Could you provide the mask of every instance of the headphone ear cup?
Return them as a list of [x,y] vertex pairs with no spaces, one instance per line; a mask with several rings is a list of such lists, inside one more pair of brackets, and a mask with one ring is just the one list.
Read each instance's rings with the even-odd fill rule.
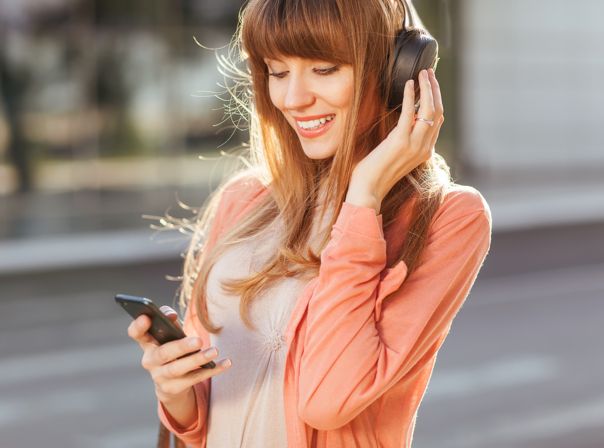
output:
[[438,61],[438,42],[427,31],[418,28],[407,30],[403,30],[397,34],[393,58],[391,85],[388,94],[388,105],[390,109],[401,108],[403,99],[405,83],[410,79],[415,79],[415,98],[419,100],[419,85],[418,78],[420,70],[431,68],[435,69]]

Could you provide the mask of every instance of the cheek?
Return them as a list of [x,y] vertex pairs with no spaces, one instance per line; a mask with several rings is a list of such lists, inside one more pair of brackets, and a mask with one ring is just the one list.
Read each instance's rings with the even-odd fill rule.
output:
[[325,92],[325,96],[333,106],[341,110],[346,115],[348,114],[352,104],[354,89],[353,81],[351,77],[345,77],[337,82],[327,83],[323,86],[323,91]]
[[346,74],[340,77],[328,79],[323,81],[320,86],[320,89],[323,93],[324,98],[328,98],[328,100],[333,106],[347,111],[352,104],[352,96],[354,92],[354,83],[351,75]]
[[283,108],[283,96],[278,87],[273,84],[274,83],[269,82],[268,87],[268,89],[269,97],[272,103],[277,109],[282,110]]
[[341,96],[341,100],[345,108],[349,109],[351,107],[353,96],[354,91],[354,87],[351,82],[350,85],[346,86],[343,90],[342,88]]

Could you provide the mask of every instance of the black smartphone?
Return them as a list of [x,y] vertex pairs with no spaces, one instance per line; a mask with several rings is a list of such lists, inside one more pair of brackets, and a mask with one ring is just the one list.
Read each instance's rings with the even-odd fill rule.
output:
[[[148,298],[123,294],[116,294],[115,301],[134,319],[144,314],[150,317],[152,323],[148,333],[156,339],[161,344],[184,338],[187,335],[176,325]],[[201,366],[203,368],[212,368],[217,367],[213,360]]]

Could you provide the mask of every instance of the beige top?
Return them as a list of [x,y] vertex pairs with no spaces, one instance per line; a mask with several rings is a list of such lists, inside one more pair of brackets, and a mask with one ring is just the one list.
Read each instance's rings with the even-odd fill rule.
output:
[[226,278],[241,278],[253,271],[257,272],[274,252],[282,229],[282,220],[277,220],[254,239],[231,247],[218,260],[209,274],[207,286],[207,303],[209,315],[214,324],[224,327],[219,335],[211,334],[211,344],[219,349],[219,358],[228,357],[232,362],[232,367],[224,373],[212,378],[208,419],[207,448],[238,448],[243,447],[284,448],[287,444],[283,397],[283,379],[285,364],[285,330],[295,303],[307,281],[296,278],[284,278],[253,301],[251,308],[251,317],[258,330],[250,331],[241,320],[239,310],[239,298],[225,293],[220,287],[219,280]]

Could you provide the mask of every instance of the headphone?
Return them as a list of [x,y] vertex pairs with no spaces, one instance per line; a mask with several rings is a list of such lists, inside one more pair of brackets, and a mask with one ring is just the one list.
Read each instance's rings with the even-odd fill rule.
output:
[[418,78],[420,70],[431,68],[435,69],[438,61],[438,42],[422,27],[417,27],[406,0],[401,0],[404,12],[404,20],[403,27],[397,34],[395,42],[395,49],[393,55],[392,78],[391,87],[388,92],[388,105],[390,109],[401,108],[403,99],[405,83],[410,79],[414,79],[416,102],[419,97],[419,82]]

